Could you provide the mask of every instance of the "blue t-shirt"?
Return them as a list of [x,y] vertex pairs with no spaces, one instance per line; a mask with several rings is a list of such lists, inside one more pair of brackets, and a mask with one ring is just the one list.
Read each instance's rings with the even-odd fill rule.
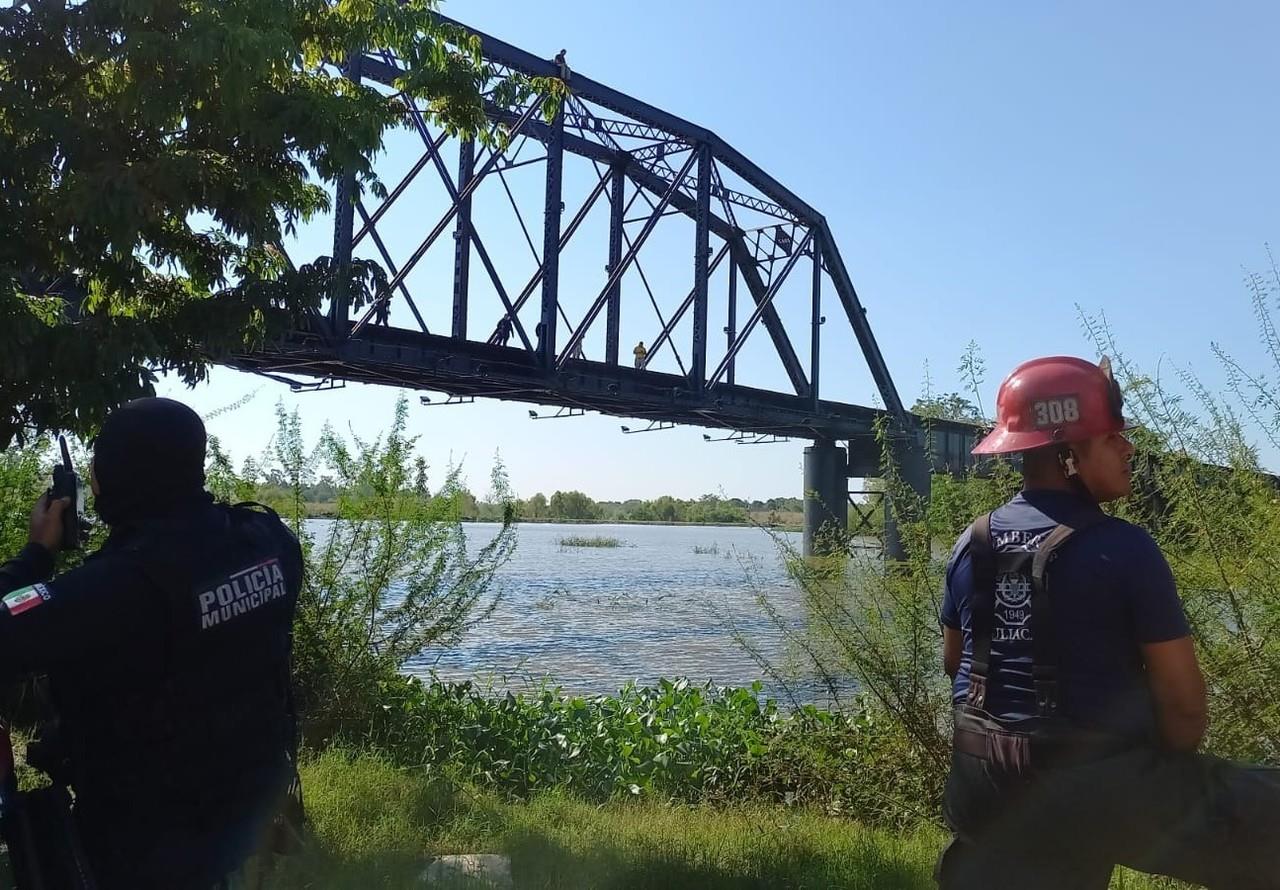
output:
[[[1059,645],[1058,694],[1061,714],[1079,725],[1133,737],[1154,738],[1155,718],[1139,645],[1187,637],[1190,632],[1169,566],[1150,535],[1133,524],[1114,518],[1074,535],[1059,551],[1048,572],[1053,625]],[[1036,716],[1030,630],[1023,610],[1000,594],[998,585],[986,709],[999,720],[1018,720]],[[1076,525],[1080,516],[1099,510],[1096,504],[1066,491],[1023,491],[991,515],[992,546],[998,551],[1033,550],[1059,524]],[[963,658],[953,684],[953,701],[961,704],[967,694],[973,646],[970,604],[974,580],[967,529],[957,541],[948,566],[940,619],[944,626],[963,631]],[[1026,589],[1012,594],[1022,607]]]

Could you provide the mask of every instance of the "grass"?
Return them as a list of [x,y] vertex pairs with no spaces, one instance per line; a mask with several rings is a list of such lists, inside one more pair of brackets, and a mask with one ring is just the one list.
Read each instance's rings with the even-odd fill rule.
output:
[[695,545],[692,548],[692,553],[700,555],[719,555],[719,550],[717,542],[707,546]]
[[[700,890],[786,888],[821,890],[923,890],[934,887],[931,875],[934,858],[944,842],[943,833],[931,828],[895,834],[807,811],[774,807],[691,807],[632,801],[597,807],[559,795],[541,796],[527,803],[514,803],[461,787],[420,770],[403,770],[373,757],[330,751],[305,763],[303,777],[313,838],[306,854],[284,862],[268,885],[275,890],[298,890],[315,887],[358,890],[415,886],[431,856],[459,852],[490,852],[510,855],[515,886],[521,890],[597,888],[604,890]],[[1174,886],[1119,875],[1112,887],[1137,890]]]
[[611,548],[621,547],[623,543],[619,538],[604,536],[569,536],[560,539],[558,544],[562,547]]

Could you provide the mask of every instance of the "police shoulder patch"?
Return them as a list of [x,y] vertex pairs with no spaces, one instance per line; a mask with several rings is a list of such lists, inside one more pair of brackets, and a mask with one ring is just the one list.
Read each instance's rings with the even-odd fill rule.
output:
[[11,615],[18,615],[47,601],[51,598],[51,594],[46,584],[37,584],[11,592],[5,595],[1,601]]

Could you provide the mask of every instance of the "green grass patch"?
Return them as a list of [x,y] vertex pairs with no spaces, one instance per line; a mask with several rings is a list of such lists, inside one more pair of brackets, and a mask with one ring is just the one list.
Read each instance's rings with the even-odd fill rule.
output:
[[[652,801],[620,801],[599,807],[555,793],[513,803],[454,782],[431,770],[398,768],[376,757],[331,750],[304,763],[303,778],[312,836],[306,853],[280,863],[267,886],[276,890],[322,887],[334,890],[414,887],[432,856],[453,853],[495,852],[511,857],[515,886],[522,890],[572,888],[611,890],[698,890],[788,888],[820,890],[925,890],[933,887],[932,865],[946,838],[932,827],[896,833],[798,808],[740,805],[722,807],[670,805]],[[1175,886],[1119,874],[1112,887],[1139,890]]]
[[624,542],[617,538],[606,536],[568,536],[560,539],[558,544],[562,547],[589,548],[614,548],[623,546]]
[[400,769],[374,757],[330,751],[304,764],[303,777],[313,836],[307,853],[283,863],[268,886],[282,890],[309,887],[364,889],[412,886],[432,856],[448,853],[491,852],[510,855],[517,888],[526,888],[842,888],[929,888],[931,863],[943,838],[930,829],[899,835],[808,812],[774,807],[671,806],[655,802],[620,802],[600,807],[559,795],[542,795],[527,803],[505,802],[493,795],[454,784],[430,771]]

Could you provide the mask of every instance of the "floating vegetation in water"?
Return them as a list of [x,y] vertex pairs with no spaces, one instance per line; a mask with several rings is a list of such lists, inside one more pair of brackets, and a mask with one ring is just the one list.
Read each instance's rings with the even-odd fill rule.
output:
[[700,555],[718,555],[719,553],[718,543],[714,543],[708,546],[696,545],[692,547],[692,553]]
[[617,538],[605,536],[571,536],[560,538],[559,543],[560,547],[614,548],[622,546],[624,542]]

